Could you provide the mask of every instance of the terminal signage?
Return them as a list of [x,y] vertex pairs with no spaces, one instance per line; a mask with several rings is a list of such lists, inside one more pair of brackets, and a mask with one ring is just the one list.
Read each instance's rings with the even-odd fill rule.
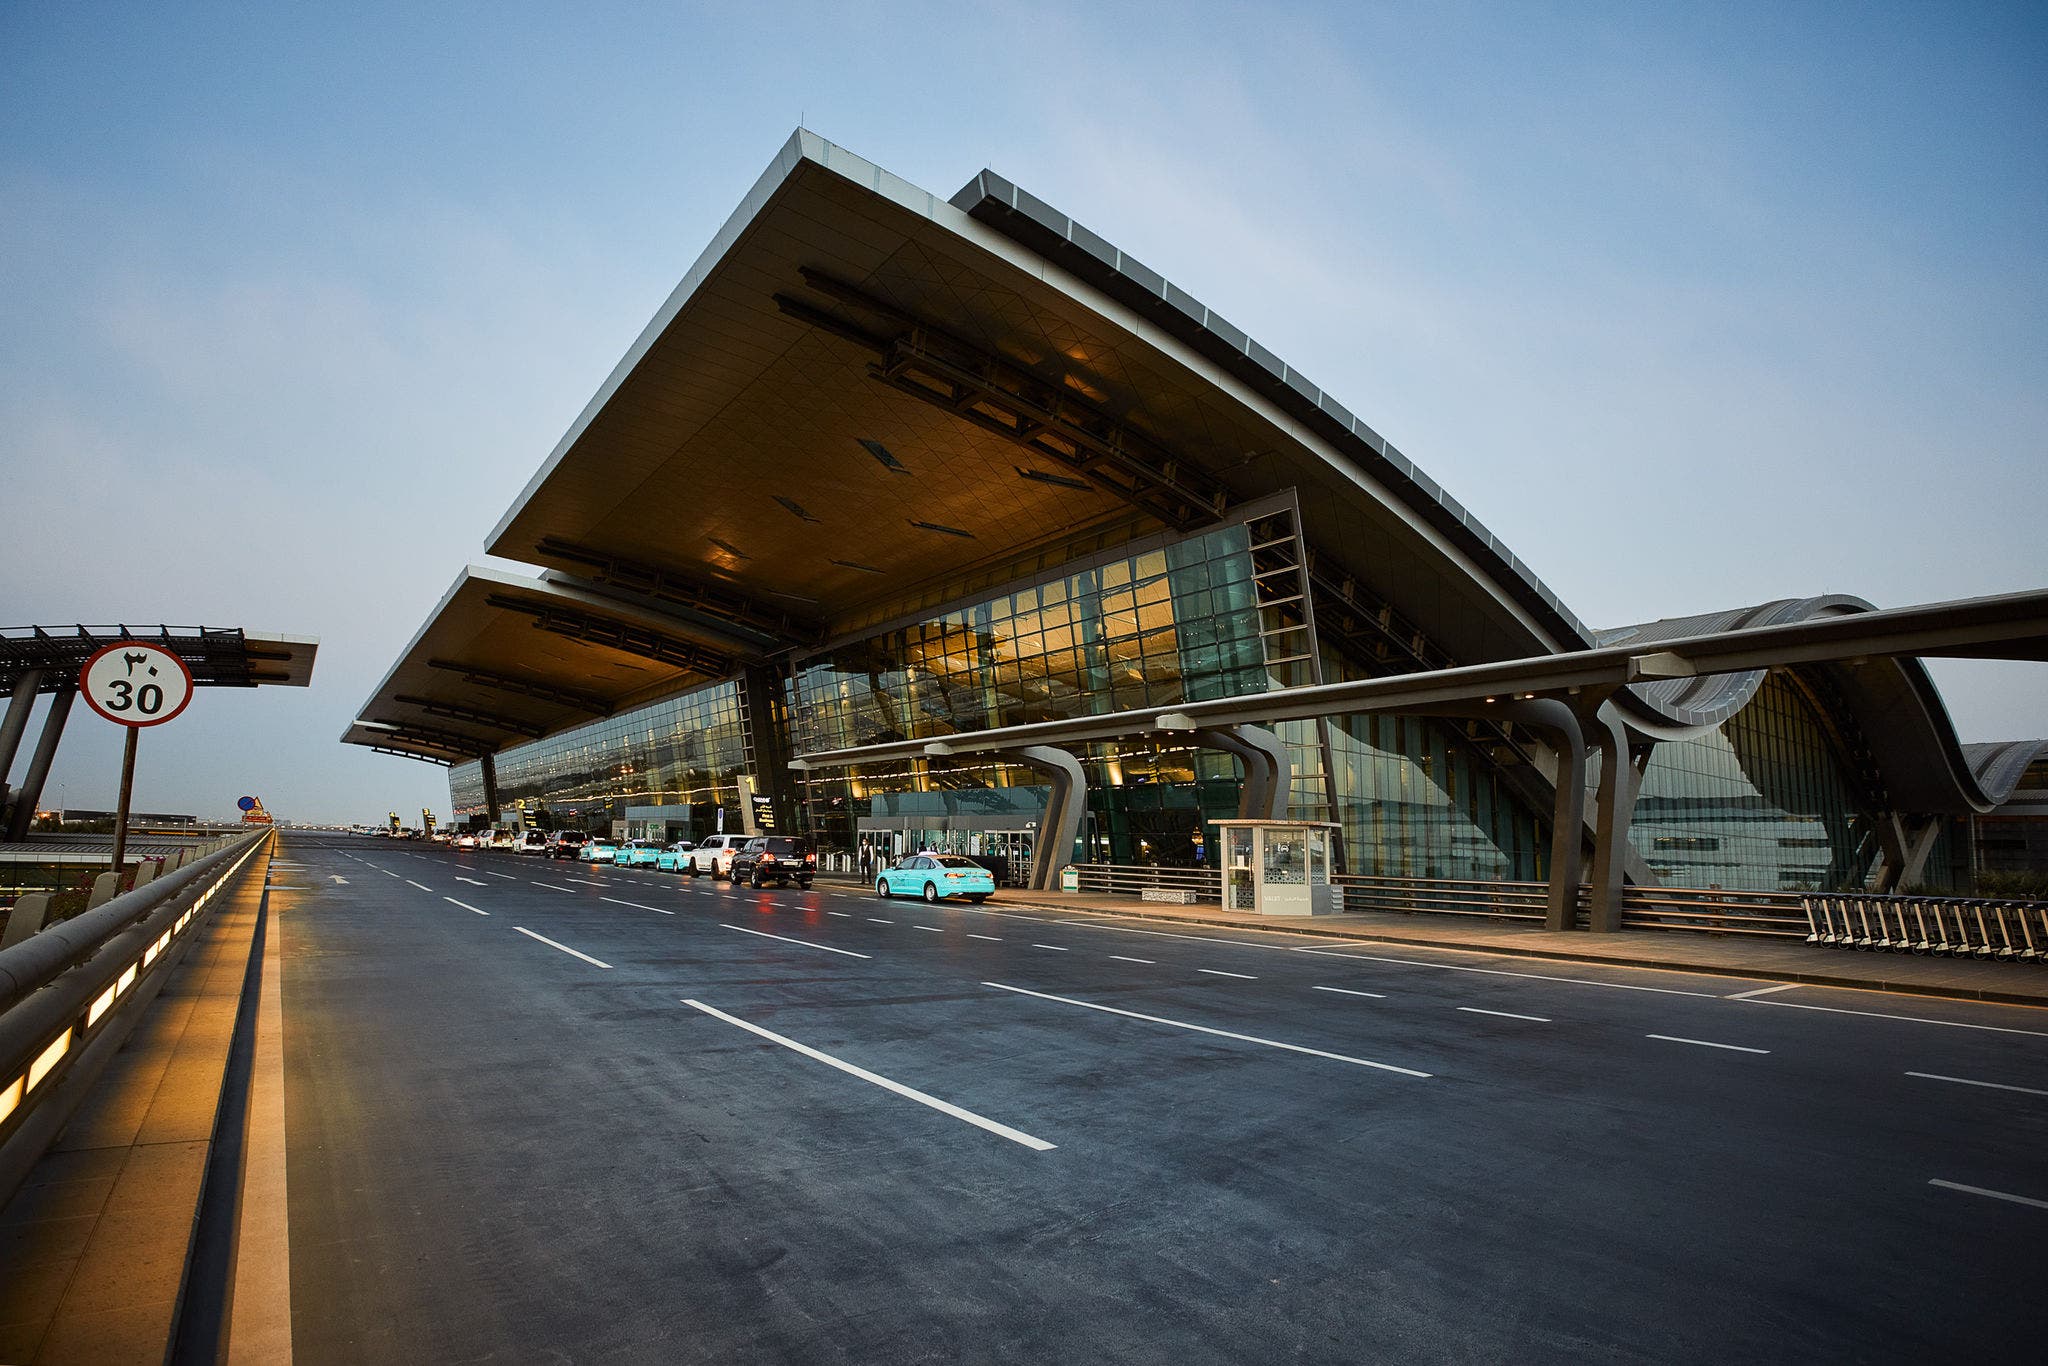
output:
[[122,641],[103,647],[88,660],[81,672],[79,689],[89,706],[104,718],[120,725],[137,728],[159,725],[178,716],[190,702],[194,688],[192,673],[177,654],[146,642]]

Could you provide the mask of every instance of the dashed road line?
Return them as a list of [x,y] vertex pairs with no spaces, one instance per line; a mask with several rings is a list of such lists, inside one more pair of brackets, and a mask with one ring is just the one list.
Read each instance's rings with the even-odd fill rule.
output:
[[463,909],[471,911],[481,916],[488,916],[490,913],[451,897],[444,896],[444,900],[456,905]]
[[1770,1050],[1681,1037],[1656,1034],[1648,1034],[1643,1037],[1659,1040],[1760,1055],[1768,1054]]
[[416,882],[410,879],[404,879],[408,884],[423,891],[432,892],[432,889]]
[[599,897],[600,901],[646,910],[665,915],[673,915],[674,911],[608,897]]
[[993,982],[983,982],[982,985],[1004,991],[1221,1037],[1423,1079],[1429,1078],[1432,1074],[1399,1066],[1337,1054],[1307,1047],[1165,1018]]
[[1328,986],[1316,986],[1312,989],[1332,993],[1374,999],[1386,999],[1385,994]]
[[895,921],[871,917],[867,917],[871,923],[888,925],[892,925],[896,923]]
[[1930,1179],[1928,1185],[1959,1192],[1973,1194],[2030,1207],[2048,1210],[2048,1201],[1939,1179]]
[[569,894],[576,894],[573,888],[569,888],[543,882],[533,881],[531,885],[542,887],[563,892]]
[[1000,937],[975,933],[968,933],[966,937],[993,942],[1004,942]]
[[721,927],[739,932],[846,956],[869,960],[873,956],[825,945],[720,922]]
[[1036,1151],[1052,1151],[1055,1145],[854,1065],[695,1000],[684,999],[683,1004],[857,1078]]
[[523,927],[514,926],[515,930],[527,936],[600,968],[610,969],[612,965],[583,953]]
[[1148,965],[1156,965],[1156,960],[1150,960],[1113,954],[1108,956],[1111,960]]
[[1197,972],[1205,974],[1245,980],[1259,980],[1256,976],[1252,975],[1198,967]]
[[1031,947],[1053,951],[1066,952],[1070,950],[1065,947],[1033,943]]
[[913,925],[909,927],[921,931],[944,934],[944,932],[941,928],[919,925]]
[[1455,1008],[1461,1012],[1543,1023],[1553,1022],[1550,1018],[1488,1009],[1462,1006]]
[[2048,1090],[1998,1083],[1913,1071],[1907,1071],[1904,1075],[1912,1077],[2039,1096],[2048,1096]]

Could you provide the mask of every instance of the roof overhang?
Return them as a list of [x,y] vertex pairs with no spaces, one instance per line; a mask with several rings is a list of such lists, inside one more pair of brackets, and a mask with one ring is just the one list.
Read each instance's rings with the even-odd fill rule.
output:
[[447,761],[487,754],[728,674],[761,656],[763,637],[611,588],[583,584],[556,573],[537,578],[472,565],[462,572],[343,736],[343,742]]

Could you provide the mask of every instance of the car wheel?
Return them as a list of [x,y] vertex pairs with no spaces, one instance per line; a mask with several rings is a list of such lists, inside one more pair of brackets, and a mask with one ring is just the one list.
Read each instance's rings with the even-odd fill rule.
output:
[[886,878],[878,878],[875,887],[877,895],[884,899],[892,899],[892,893]]
[[939,899],[939,894],[935,883],[927,882],[924,888],[924,900],[928,903],[936,903]]
[[757,873],[748,878],[749,886],[755,889],[759,889],[764,886],[764,881]]
[[694,881],[700,876],[699,869],[693,857],[689,863],[687,869],[687,876]]
[[809,878],[797,880],[797,885],[800,890],[808,891],[811,887],[812,883]]
[[972,903],[976,905],[980,905],[987,900],[989,894],[984,893],[980,894],[970,894],[967,899]]

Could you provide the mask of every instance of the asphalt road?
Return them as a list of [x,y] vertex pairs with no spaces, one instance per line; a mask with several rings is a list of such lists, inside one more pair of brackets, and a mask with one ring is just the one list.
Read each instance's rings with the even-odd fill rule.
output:
[[1656,972],[1027,912],[905,903],[837,890],[759,890],[517,856],[285,835],[295,892],[274,902],[283,949],[292,1324],[298,1362],[804,1362],[2013,1361],[2048,1351],[2048,1012]]

